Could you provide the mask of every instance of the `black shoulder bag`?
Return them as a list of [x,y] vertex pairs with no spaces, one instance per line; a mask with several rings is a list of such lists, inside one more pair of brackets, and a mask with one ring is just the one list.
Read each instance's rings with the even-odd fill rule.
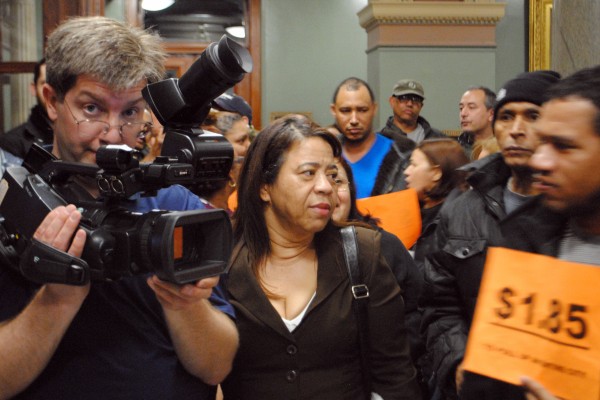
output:
[[365,389],[367,399],[371,399],[371,383],[370,364],[368,354],[369,345],[368,322],[368,309],[369,291],[367,285],[363,283],[364,281],[358,262],[358,249],[356,236],[356,232],[354,226],[346,226],[340,230],[342,237],[343,246],[345,261],[347,267],[353,298],[353,307],[357,323],[359,338],[361,367],[363,380],[363,385]]

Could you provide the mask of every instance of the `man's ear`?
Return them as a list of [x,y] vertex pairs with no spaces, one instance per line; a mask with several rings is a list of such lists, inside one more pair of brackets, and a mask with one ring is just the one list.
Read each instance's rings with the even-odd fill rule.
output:
[[397,99],[393,96],[390,96],[389,99],[389,104],[393,111],[394,107],[394,104],[396,100]]
[[56,105],[58,101],[56,93],[54,89],[50,85],[46,83],[42,89],[42,95],[45,101],[47,110],[47,114],[51,121],[56,121],[58,114],[56,109]]
[[330,106],[330,112],[331,114],[334,118],[335,120],[336,115],[336,111],[335,104],[331,103]]
[[30,82],[29,89],[31,95],[35,97],[36,97],[36,86],[35,82]]
[[267,184],[262,184],[260,190],[260,199],[266,203],[270,203],[271,202],[270,195]]
[[493,121],[494,113],[494,109],[492,108],[491,107],[488,111],[488,121],[491,122]]
[[441,167],[439,165],[432,168],[434,168],[433,179],[435,182],[439,182],[441,179],[443,174],[442,173]]

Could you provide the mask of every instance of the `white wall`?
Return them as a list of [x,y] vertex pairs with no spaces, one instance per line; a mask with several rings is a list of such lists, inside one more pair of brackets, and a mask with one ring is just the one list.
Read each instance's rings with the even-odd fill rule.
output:
[[[496,91],[507,80],[526,70],[526,29],[525,0],[506,0],[506,15],[497,27],[497,48],[450,48],[438,49],[410,48],[380,49],[376,57],[366,57],[367,33],[359,25],[357,13],[368,4],[368,0],[262,0],[262,113],[263,127],[268,123],[271,112],[311,112],[316,122],[326,126],[333,122],[328,110],[333,91],[340,81],[350,76],[355,76],[368,80],[380,102],[380,114],[375,125],[380,128],[390,113],[387,100],[395,80],[409,77],[423,81],[427,97],[423,115],[438,129],[458,129],[458,101],[465,89],[472,85],[485,85]],[[379,68],[378,74],[372,72]]]
[[366,79],[367,69],[367,60],[365,52],[367,45],[366,31],[359,26],[357,12],[367,5],[367,0],[263,0],[261,8],[262,16],[262,115],[263,127],[269,122],[270,112],[311,112],[315,121],[323,125],[328,125],[333,121],[329,111],[329,106],[334,89],[340,81],[349,76],[355,76]]
[[392,115],[388,100],[391,95],[394,84],[400,79],[415,79],[423,84],[426,98],[421,114],[435,128],[442,130],[460,130],[459,122],[458,105],[460,98],[468,86],[475,85],[483,85],[494,89],[495,54],[494,49],[488,48],[412,48],[384,48],[378,49],[369,54],[369,82],[375,91],[380,105],[378,123],[375,124],[376,128],[382,128],[390,115]]

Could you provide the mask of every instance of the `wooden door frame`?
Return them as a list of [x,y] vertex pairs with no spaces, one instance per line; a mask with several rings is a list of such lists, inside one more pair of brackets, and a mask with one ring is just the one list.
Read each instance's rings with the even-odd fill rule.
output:
[[[249,74],[234,88],[234,92],[247,100],[253,111],[253,124],[256,129],[262,129],[261,85],[261,0],[245,0],[247,9],[247,46],[253,59],[253,71]],[[44,46],[47,36],[65,19],[72,16],[104,15],[105,0],[43,0],[42,4],[43,20]],[[165,47],[170,56],[167,62],[167,68],[176,69],[178,73],[183,73],[200,53],[206,48],[206,44],[196,44],[169,42]],[[4,63],[0,61],[0,73],[32,73],[36,62],[22,62],[18,61]],[[126,5],[126,19],[128,23],[141,25],[141,0],[127,0]]]
[[[253,59],[253,71],[234,87],[234,92],[245,99],[249,104],[253,112],[253,126],[257,129],[261,129],[262,125],[261,116],[261,19],[260,11],[261,5],[261,0],[246,0],[247,13],[246,17],[247,29],[247,47]],[[169,56],[166,65],[168,70],[177,71],[178,75],[182,74],[205,49],[208,45],[205,43],[200,43],[178,42],[170,41],[165,44],[165,48]]]

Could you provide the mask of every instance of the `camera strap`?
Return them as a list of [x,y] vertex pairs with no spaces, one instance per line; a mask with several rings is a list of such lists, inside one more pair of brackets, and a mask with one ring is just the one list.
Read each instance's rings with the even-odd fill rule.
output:
[[82,286],[88,283],[90,279],[90,273],[88,264],[82,259],[72,256],[65,252],[56,249],[39,241],[32,239],[21,257],[20,266],[21,272],[26,278],[38,283],[57,283]]

